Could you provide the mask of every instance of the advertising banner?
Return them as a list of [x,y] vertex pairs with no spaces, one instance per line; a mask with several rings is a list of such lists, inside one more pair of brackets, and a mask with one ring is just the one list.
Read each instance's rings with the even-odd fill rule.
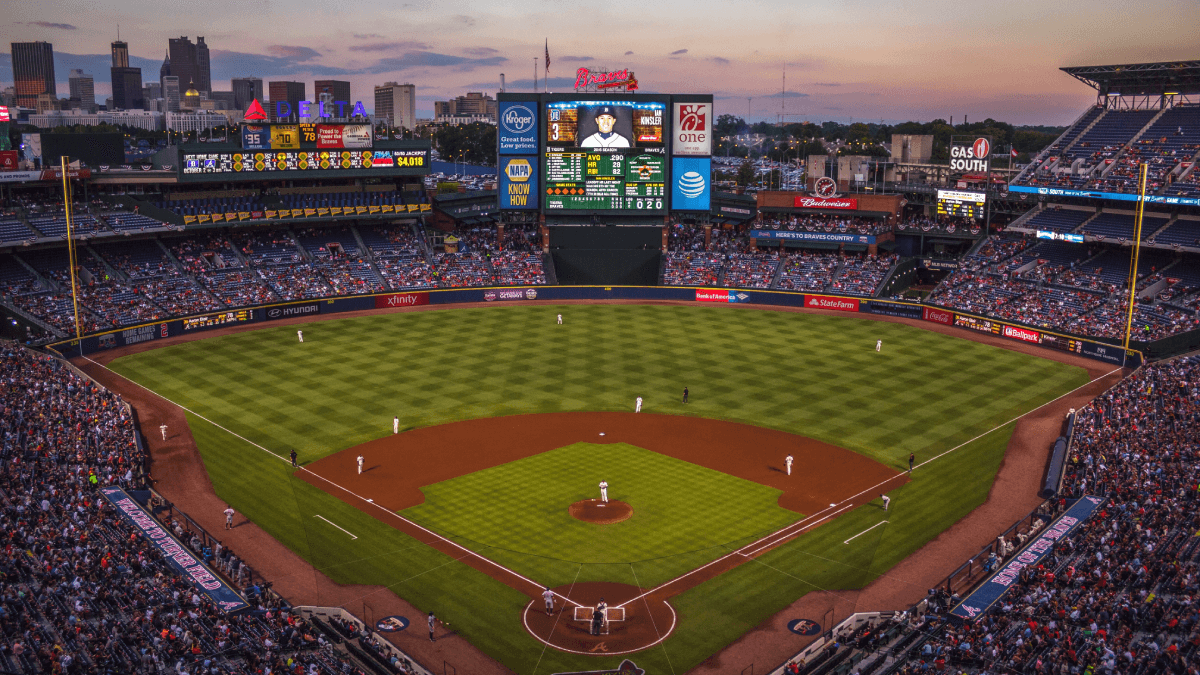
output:
[[978,137],[969,144],[961,143],[952,143],[950,147],[950,171],[954,173],[987,173],[990,167],[991,145],[991,139],[987,137]]
[[694,158],[682,157],[672,159],[673,175],[671,209],[679,211],[709,211],[711,207],[711,160],[708,156]]
[[120,487],[105,487],[100,490],[101,495],[162,554],[163,558],[184,578],[190,580],[195,590],[203,594],[226,613],[236,613],[249,609],[249,605],[234,589],[219,578],[201,561],[197,559],[171,534],[154,520],[150,513]]
[[270,147],[273,149],[300,149],[300,131],[298,125],[272,125],[270,128]]
[[261,125],[243,125],[241,130],[242,132],[242,150],[267,150],[271,149],[271,132],[270,127]]
[[921,263],[921,267],[927,269],[941,271],[952,271],[958,269],[960,263],[956,260],[948,260],[922,259]]
[[486,301],[494,301],[533,300],[537,298],[537,290],[533,288],[528,288],[524,289],[485,290],[482,298]]
[[804,195],[794,197],[794,208],[801,208],[835,209],[842,210],[857,210],[857,199],[841,197],[833,198],[827,198]]
[[1085,243],[1084,235],[1080,234],[1064,233],[1053,231],[1036,230],[1035,235],[1037,239],[1059,240],[1074,243]]
[[360,125],[345,125],[342,129],[342,139],[343,147],[349,149],[368,149],[372,147],[373,143],[373,138],[372,127],[368,124]]
[[501,157],[500,162],[500,171],[499,194],[501,209],[529,210],[537,210],[538,182],[534,168],[537,164],[537,159],[534,155],[524,157]]
[[908,318],[922,318],[923,312],[923,308],[919,305],[915,305],[883,301],[875,300],[865,300],[860,303],[859,311],[861,312]]
[[858,312],[860,305],[859,299],[816,295],[806,295],[804,306],[807,308],[832,310],[852,312]]
[[936,322],[946,325],[954,325],[954,315],[952,311],[937,309],[929,307],[923,307],[921,318],[926,321]]
[[400,307],[426,305],[430,304],[430,296],[428,292],[410,292],[406,293],[397,293],[382,295],[378,295],[374,297],[374,307],[379,308]]
[[183,330],[186,331],[216,327],[227,325],[247,322],[253,320],[253,310],[243,309],[190,317],[183,319]]
[[703,289],[696,289],[695,294],[695,301],[700,302],[739,303],[745,303],[750,301],[750,295],[744,292],[729,290]]
[[316,142],[316,147],[320,149],[326,149],[343,148],[343,131],[344,127],[340,125],[319,125],[316,126],[317,137]]
[[825,242],[863,244],[876,244],[876,238],[872,235],[861,235],[855,234],[811,232],[784,230],[750,230],[750,237],[757,239]]
[[6,150],[4,151],[0,151],[0,171],[16,171],[18,167],[18,151],[14,150]]
[[985,612],[999,601],[1014,583],[1018,581],[1022,568],[1035,567],[1052,552],[1055,545],[1059,540],[1070,537],[1091,515],[1103,506],[1105,498],[1084,495],[1048,526],[1040,531],[1026,547],[1013,557],[951,610],[951,615],[961,619],[972,619]]
[[[1092,198],[1134,202],[1138,200],[1138,194],[1134,193],[1128,194],[1097,191],[1010,185],[1009,192],[1027,193],[1048,196],[1058,196]],[[1156,195],[1146,194],[1144,203],[1151,204],[1160,204],[1200,206],[1200,198],[1165,195]]]
[[979,319],[973,317],[960,315],[955,315],[954,322],[955,326],[971,329],[976,331],[995,334],[999,335],[1003,324],[989,320]]
[[712,140],[712,103],[674,103],[672,154],[678,156],[711,156]]
[[1003,325],[1002,336],[1035,344],[1040,344],[1041,340],[1041,335],[1039,332],[1014,326]]
[[1125,351],[1122,347],[1095,343],[1087,341],[1079,341],[1080,345],[1080,352],[1084,355],[1094,359],[1100,360],[1117,365],[1125,365]]
[[303,304],[271,307],[265,309],[265,318],[271,320],[318,314],[321,308],[317,302]]
[[538,150],[538,129],[537,104],[533,102],[519,102],[503,101],[498,104],[498,142],[499,154],[535,154]]

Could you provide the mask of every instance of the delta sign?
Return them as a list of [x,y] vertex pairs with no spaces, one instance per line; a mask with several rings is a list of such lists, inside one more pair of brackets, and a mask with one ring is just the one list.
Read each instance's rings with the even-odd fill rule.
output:
[[[326,118],[366,117],[367,113],[361,101],[355,101],[349,116],[345,112],[351,106],[349,101],[322,101],[317,102],[309,101],[298,101],[294,111],[289,101],[276,101],[276,118],[288,118],[295,112],[300,119]],[[268,117],[258,100],[254,100],[245,113],[244,119],[248,121],[265,121]]]

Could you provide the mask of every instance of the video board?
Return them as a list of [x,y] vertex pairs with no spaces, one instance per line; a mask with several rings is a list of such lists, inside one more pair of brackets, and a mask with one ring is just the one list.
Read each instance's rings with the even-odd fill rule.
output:
[[403,150],[279,151],[220,152],[199,154],[184,153],[182,163],[183,176],[210,174],[247,174],[277,172],[326,171],[405,168],[427,170],[429,164],[428,151],[423,149]]
[[373,130],[371,124],[320,124],[314,123],[292,124],[242,124],[242,150],[357,149],[369,149],[373,147]]
[[667,205],[667,187],[668,175],[664,132],[667,103],[654,101],[601,98],[547,102],[543,111],[546,144],[542,169],[543,203],[545,211],[628,211],[648,213],[665,213]]
[[938,189],[937,194],[937,215],[942,216],[960,217],[981,220],[985,217],[984,211],[986,200],[986,194],[981,192],[972,192]]

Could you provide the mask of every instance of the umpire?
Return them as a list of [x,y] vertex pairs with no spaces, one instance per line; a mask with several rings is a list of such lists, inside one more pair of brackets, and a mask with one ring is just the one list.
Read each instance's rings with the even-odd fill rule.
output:
[[591,635],[600,635],[603,622],[603,614],[599,607],[593,609],[591,624]]

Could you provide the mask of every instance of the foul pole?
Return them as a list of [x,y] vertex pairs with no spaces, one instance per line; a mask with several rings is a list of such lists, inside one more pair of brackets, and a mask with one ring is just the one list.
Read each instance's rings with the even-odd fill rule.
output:
[[1140,251],[1140,246],[1147,182],[1148,164],[1142,162],[1139,166],[1138,198],[1135,218],[1134,241],[1131,259],[1131,265],[1128,282],[1130,289],[1128,301],[1127,322],[1124,340],[1124,349],[1128,351],[1132,328],[1132,321],[1136,296],[1137,273]]
[[67,156],[61,156],[61,167],[63,182],[64,212],[67,226],[67,236],[72,299],[77,343],[82,351],[81,333],[78,306],[76,274],[77,258],[73,239],[71,210],[72,202],[67,160]]

